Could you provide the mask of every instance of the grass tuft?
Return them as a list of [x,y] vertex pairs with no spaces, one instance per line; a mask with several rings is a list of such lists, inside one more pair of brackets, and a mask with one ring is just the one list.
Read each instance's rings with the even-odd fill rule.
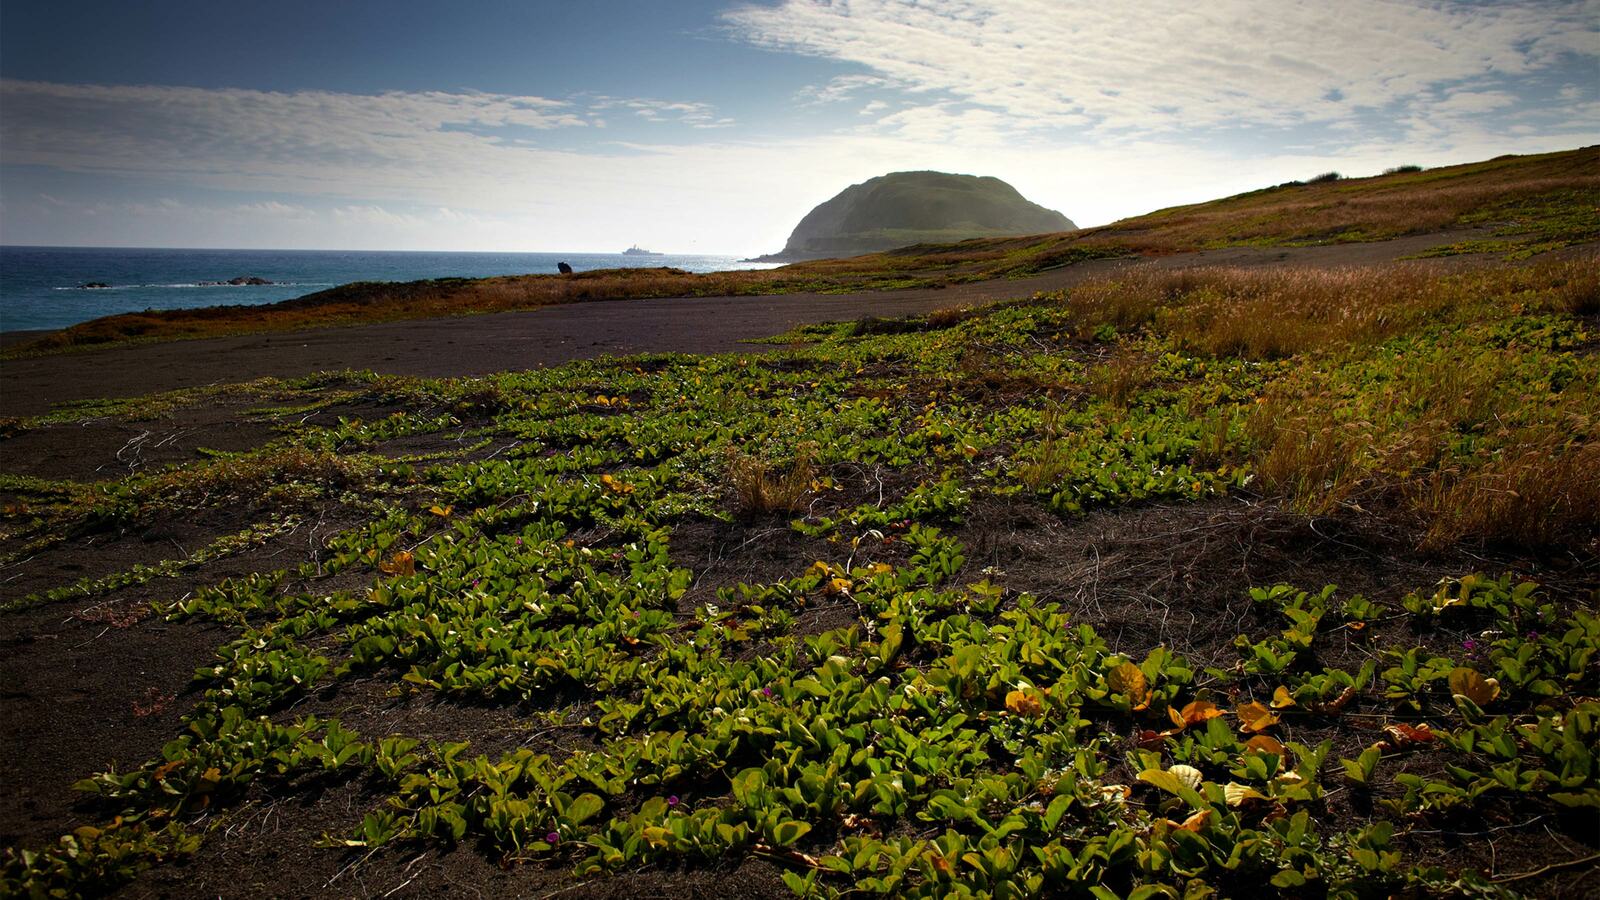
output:
[[799,512],[814,490],[813,445],[802,445],[791,465],[782,470],[761,457],[730,448],[727,453],[726,473],[739,514],[745,518],[752,519]]

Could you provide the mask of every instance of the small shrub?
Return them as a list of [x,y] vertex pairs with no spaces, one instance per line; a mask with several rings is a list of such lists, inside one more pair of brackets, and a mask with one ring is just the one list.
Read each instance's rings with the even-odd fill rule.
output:
[[1574,262],[1562,263],[1554,270],[1551,285],[1555,309],[1574,315],[1593,315],[1600,312],[1600,267]]
[[1069,449],[1064,438],[1060,409],[1052,407],[1045,412],[1037,452],[1032,459],[1018,466],[1016,473],[1019,481],[1031,490],[1037,492],[1056,485],[1072,468]]
[[1333,182],[1341,180],[1342,176],[1336,171],[1329,171],[1313,177],[1307,180],[1306,184],[1316,184]]
[[926,318],[926,323],[929,329],[942,329],[952,327],[971,318],[975,315],[975,308],[969,304],[961,306],[949,307],[936,310],[928,314]]
[[1385,169],[1383,173],[1385,175],[1407,174],[1416,173],[1423,171],[1421,166],[1410,164],[1407,164]]

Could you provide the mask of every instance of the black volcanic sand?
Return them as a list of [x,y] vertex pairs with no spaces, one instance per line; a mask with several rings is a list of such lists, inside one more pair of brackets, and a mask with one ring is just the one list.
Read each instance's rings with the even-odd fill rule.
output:
[[[1460,237],[1430,235],[1390,242],[1296,249],[1235,249],[1139,261],[1100,261],[1021,280],[889,294],[644,300],[561,306],[531,312],[139,346],[0,363],[0,414],[25,416],[64,401],[346,367],[427,376],[478,374],[616,353],[755,351],[745,342],[809,322],[907,314],[1063,287],[1122,266],[1265,265],[1347,266],[1384,263]],[[1418,555],[1397,536],[1307,522],[1267,504],[1243,505],[1230,499],[1098,514],[1072,522],[999,501],[979,503],[958,535],[969,549],[966,575],[990,565],[1013,574],[1007,586],[1057,597],[1120,648],[1141,653],[1158,643],[1206,663],[1253,612],[1237,601],[1249,585],[1281,581],[1337,584],[1391,602],[1396,583],[1421,584],[1462,568],[1495,568],[1511,561]],[[94,771],[139,765],[179,732],[181,714],[196,702],[189,678],[230,635],[224,627],[162,621],[149,606],[235,574],[296,566],[312,546],[353,522],[312,515],[307,526],[233,558],[89,600],[64,601],[0,615],[0,843],[36,847],[101,817],[70,785]],[[774,864],[755,857],[682,869],[654,869],[585,881],[561,865],[500,868],[475,848],[402,848],[366,856],[313,847],[322,834],[349,834],[370,802],[359,783],[337,782],[310,789],[258,788],[224,816],[193,859],[146,872],[119,897],[338,897],[529,896],[579,897],[791,897]],[[96,422],[31,430],[0,442],[0,472],[90,481],[193,458],[195,448],[243,449],[272,439],[271,422],[240,422],[245,406],[210,405],[174,410],[153,423]],[[563,741],[532,734],[525,710],[389,697],[375,681],[307,699],[304,711],[340,716],[354,728],[444,737],[471,734],[476,749],[489,753],[530,742],[541,752],[560,752]],[[71,541],[0,569],[0,600],[169,558],[245,525],[244,515],[224,511],[129,533]],[[698,573],[697,590],[777,576],[818,553],[785,528],[776,535],[735,523],[689,524],[675,540],[674,561]],[[1495,838],[1501,871],[1535,868],[1550,856],[1543,832],[1509,830]],[[1595,871],[1565,871],[1529,885],[1547,896],[1595,896]],[[1445,865],[1471,865],[1470,852],[1440,837],[1414,849]],[[1588,576],[1524,560],[1518,564],[1548,584],[1574,586]],[[799,625],[809,631],[840,625],[858,611],[840,606]],[[325,592],[348,586],[324,580],[311,589]],[[1342,799],[1329,807],[1335,815],[1351,814]]]

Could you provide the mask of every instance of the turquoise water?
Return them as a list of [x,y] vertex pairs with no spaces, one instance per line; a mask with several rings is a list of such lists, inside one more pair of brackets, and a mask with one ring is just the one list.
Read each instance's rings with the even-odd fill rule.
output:
[[[736,257],[711,255],[626,256],[621,254],[485,253],[414,251],[293,251],[26,247],[0,246],[0,331],[54,329],[106,315],[133,311],[227,305],[258,305],[293,298],[353,281],[406,281],[432,278],[555,273],[559,262],[566,261],[577,271],[628,266],[669,266],[696,272],[772,266],[739,262]],[[272,285],[238,286],[206,283],[253,276],[273,281]],[[82,284],[101,282],[110,287],[85,289]]]

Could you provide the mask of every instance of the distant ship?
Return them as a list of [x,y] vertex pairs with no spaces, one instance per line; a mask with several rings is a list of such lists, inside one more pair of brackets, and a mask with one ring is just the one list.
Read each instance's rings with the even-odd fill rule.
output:
[[649,251],[641,248],[636,244],[623,251],[622,255],[635,256],[664,256],[664,253]]

